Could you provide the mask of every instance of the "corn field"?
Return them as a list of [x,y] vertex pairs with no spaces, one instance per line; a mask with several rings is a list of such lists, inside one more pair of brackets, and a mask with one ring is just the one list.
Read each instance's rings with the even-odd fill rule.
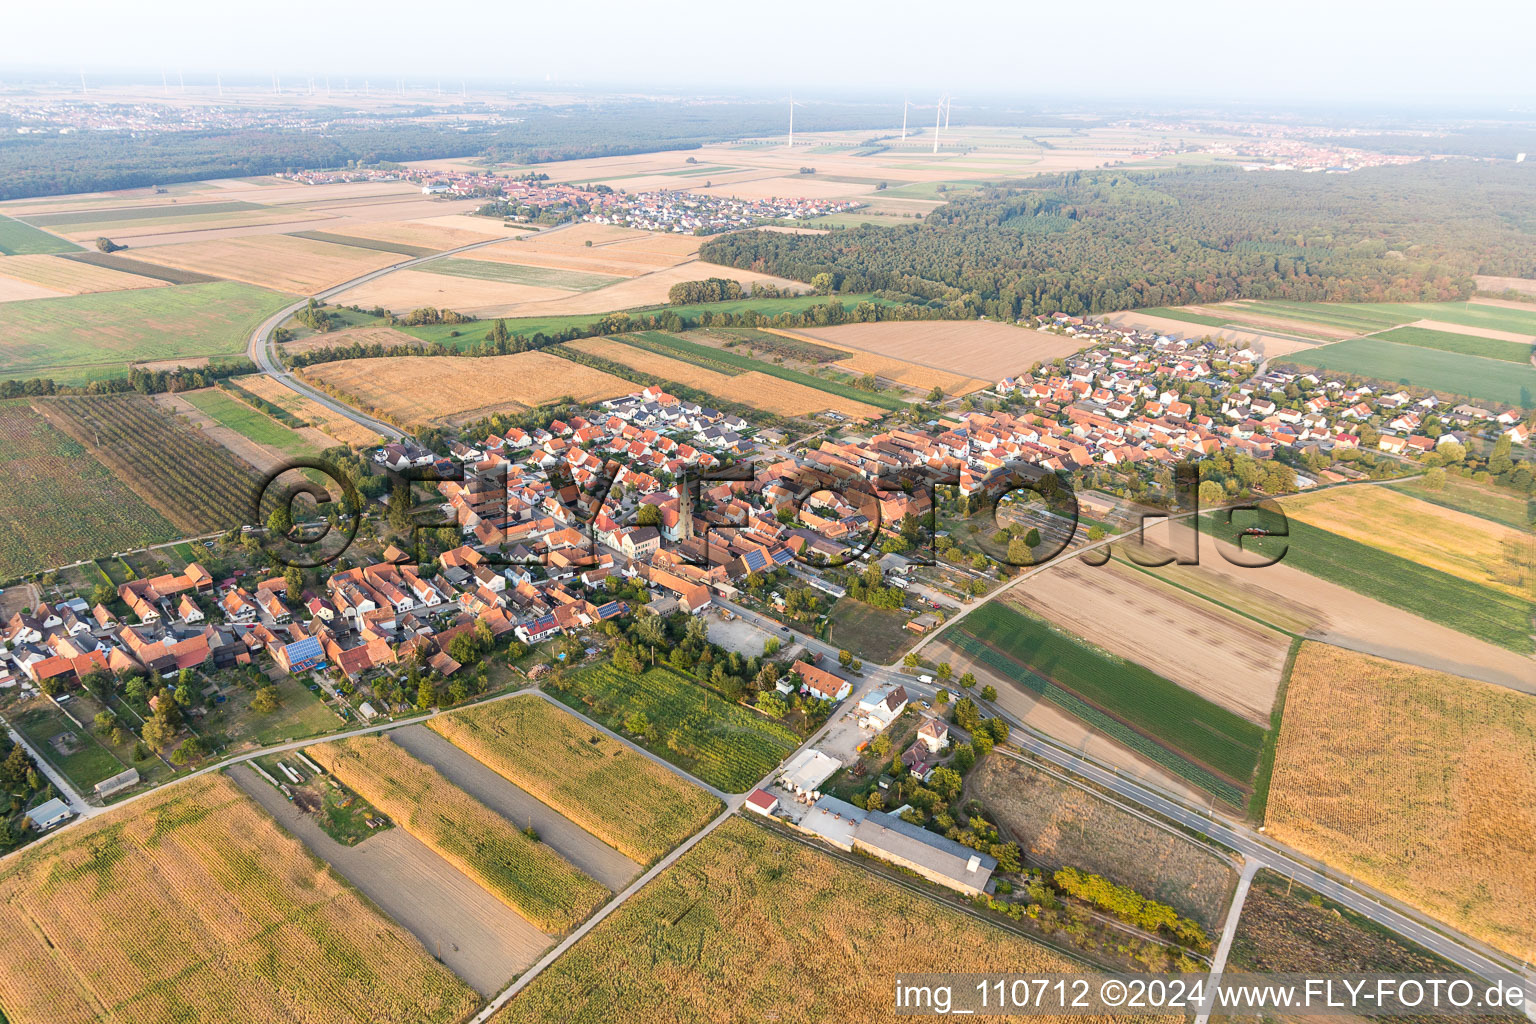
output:
[[297,1024],[416,1024],[459,1021],[478,1004],[478,997],[426,951],[414,937],[375,910],[221,775],[209,775],[70,829],[67,834],[21,855],[0,876],[0,1009],[13,1024],[81,1024],[92,1021],[176,1024],[255,1021]]
[[582,921],[609,896],[607,889],[569,864],[554,851],[523,834],[517,827],[385,737],[363,736],[308,748],[305,752],[330,773],[541,930],[551,934],[563,933]]
[[1298,654],[1289,685],[1266,818],[1269,831],[1279,839],[1324,860],[1486,942],[1527,960],[1536,957],[1536,824],[1536,698],[1498,686],[1308,642]]
[[486,765],[622,853],[643,864],[652,863],[705,824],[721,808],[719,801],[665,768],[533,695],[484,705],[432,719],[430,727]]

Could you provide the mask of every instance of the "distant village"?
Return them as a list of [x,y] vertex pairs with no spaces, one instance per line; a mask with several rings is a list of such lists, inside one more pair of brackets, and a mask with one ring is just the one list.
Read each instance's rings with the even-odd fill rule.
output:
[[538,175],[513,178],[469,170],[383,169],[362,168],[353,170],[307,171],[276,175],[310,185],[365,181],[404,181],[419,185],[423,194],[459,198],[484,198],[496,201],[482,211],[530,222],[553,210],[569,219],[655,231],[696,234],[711,234],[773,221],[799,221],[860,208],[860,201],[780,197],[745,200],[728,195],[674,190],[650,190],[633,193],[599,184],[550,183]]

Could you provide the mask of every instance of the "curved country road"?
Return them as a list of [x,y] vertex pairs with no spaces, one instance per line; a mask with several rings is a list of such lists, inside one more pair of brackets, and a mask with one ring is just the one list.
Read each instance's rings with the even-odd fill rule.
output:
[[[407,437],[406,433],[395,427],[369,416],[321,391],[306,384],[285,369],[277,355],[272,337],[277,327],[308,304],[310,297],[305,297],[280,310],[262,322],[253,332],[248,347],[248,354],[259,370],[295,392],[389,439],[398,441]],[[318,301],[324,301],[353,288],[401,270],[413,269],[427,263],[510,240],[505,237],[499,237],[420,257],[412,258],[368,273],[316,293],[312,297]],[[540,236],[565,230],[574,225],[567,224],[537,232]]]

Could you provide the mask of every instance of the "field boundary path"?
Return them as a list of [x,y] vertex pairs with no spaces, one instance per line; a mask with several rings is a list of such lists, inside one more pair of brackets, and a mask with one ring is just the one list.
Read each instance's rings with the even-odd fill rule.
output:
[[[273,333],[280,324],[306,306],[312,297],[306,296],[273,314],[261,323],[252,334],[247,351],[258,370],[293,391],[347,418],[369,430],[396,441],[405,439],[408,435],[398,428],[369,416],[320,390],[309,386],[284,369],[277,356]],[[311,296],[318,301],[323,301],[350,289],[396,272],[415,268],[427,263],[503,242],[509,239],[498,237],[403,261],[368,273],[318,292]],[[541,236],[565,230],[580,222],[573,222],[537,232]]]
[[[1243,870],[1233,896],[1221,938],[1212,960],[1210,982],[1213,986],[1224,970],[1237,931],[1242,910],[1254,876],[1260,869],[1269,866],[1257,858],[1249,858]],[[1195,1017],[1194,1024],[1208,1024],[1210,1012],[1202,1012]]]

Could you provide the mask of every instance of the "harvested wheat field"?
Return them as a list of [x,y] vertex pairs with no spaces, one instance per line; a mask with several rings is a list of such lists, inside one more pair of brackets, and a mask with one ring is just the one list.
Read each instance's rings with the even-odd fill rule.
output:
[[984,758],[966,779],[964,794],[982,801],[988,817],[1021,847],[1027,865],[1052,872],[1066,865],[1100,875],[1174,908],[1179,914],[1193,918],[1212,934],[1221,926],[1237,876],[1231,864],[1217,853],[1172,829],[1151,822],[1088,789],[1073,784],[1053,772],[1007,755]]
[[1405,326],[1428,329],[1448,333],[1499,340],[1528,345],[1532,342],[1532,335],[1517,332],[1478,326],[1470,326],[1450,323],[1432,319],[1422,319],[1406,324]]
[[1002,378],[1026,372],[1036,361],[1046,361],[1076,352],[1087,344],[1082,339],[991,321],[910,321],[855,324],[832,327],[798,329],[796,333],[818,342],[907,361],[917,365],[994,382]]
[[0,277],[31,284],[57,293],[71,295],[167,286],[167,282],[51,255],[19,255],[0,258]]
[[930,391],[936,386],[942,388],[947,395],[960,396],[991,386],[991,382],[945,371],[839,344],[830,343],[802,332],[770,328],[759,328],[767,333],[836,349],[853,354],[850,358],[837,360],[837,368],[860,374],[871,374],[924,391]]
[[362,326],[313,335],[282,343],[282,351],[289,353],[299,353],[317,349],[349,347],[355,344],[368,348],[375,346],[385,350],[424,344],[421,339],[394,328],[382,326]]
[[[611,846],[643,865],[652,863],[704,825],[721,808],[718,800],[673,772],[593,728],[539,696],[523,696],[431,719],[430,727],[457,746]],[[621,802],[611,798],[617,793],[627,794]]]
[[1087,565],[1079,559],[1068,559],[1030,578],[1029,586],[1010,591],[1006,599],[1119,656],[1138,663],[1192,691],[1260,725],[1267,726],[1289,647],[1289,637],[1175,588],[1140,570],[1114,560],[1100,568]]
[[[493,1018],[499,1024],[542,1024],[560,1019],[594,1024],[655,1024],[682,1021],[896,1022],[890,991],[894,972],[1001,971],[1077,971],[1082,966],[1021,937],[913,893],[863,869],[737,816],[724,823],[567,951]],[[1071,1019],[1089,1024],[1113,1018],[1085,1016]]]
[[[1474,279],[1479,290],[1494,292],[1512,291],[1536,299],[1536,279],[1477,275]],[[1480,300],[1486,302],[1491,300]]]
[[[1229,342],[1244,342],[1267,358],[1274,358],[1317,347],[1321,342],[1313,342],[1230,326],[1213,327],[1159,316],[1141,311],[1129,311],[1104,315],[1101,319],[1117,326],[1134,326],[1181,338],[1199,338],[1207,336],[1224,339]],[[1321,333],[1312,328],[1297,322],[1295,329],[1311,334]]]
[[486,220],[486,230],[482,231],[412,220],[397,221],[358,218],[349,216],[329,223],[323,230],[342,235],[390,243],[400,243],[441,251],[457,248],[498,237],[497,222]]
[[504,311],[508,315],[533,316],[583,314],[597,314],[640,307],[665,305],[672,285],[713,277],[739,282],[746,291],[754,284],[761,283],[794,292],[804,291],[804,286],[790,280],[752,271],[723,268],[692,261],[630,278],[589,291],[560,293],[560,297],[520,303]]
[[259,285],[294,294],[312,294],[400,261],[405,257],[395,254],[280,234],[211,240],[133,250],[135,259]]
[[1536,597],[1536,535],[1460,511],[1445,508],[1382,486],[1335,488],[1281,501],[1286,515],[1347,538],[1479,584],[1521,597]]
[[626,366],[649,378],[674,382],[696,388],[718,396],[734,381],[733,375],[702,367],[608,338],[588,338],[565,343],[562,347]]
[[1309,642],[1301,650],[1291,677],[1268,805],[1267,826],[1275,837],[1328,862],[1466,932],[1525,960],[1536,956],[1536,920],[1529,911],[1536,902],[1536,698],[1491,685]]
[[594,402],[631,393],[639,388],[625,379],[542,352],[526,352],[511,355],[487,357],[415,356],[373,358],[339,361],[305,368],[302,372],[306,378],[357,400],[364,408],[404,423],[464,422],[498,411],[524,411],[568,397],[578,402]]
[[254,374],[233,379],[235,383],[245,390],[279,407],[316,427],[327,436],[352,447],[370,446],[379,443],[379,435],[313,400],[290,389],[274,379],[263,374]]
[[498,315],[528,303],[568,296],[569,292],[560,289],[433,273],[426,269],[407,269],[394,272],[342,292],[332,300],[338,305],[357,305],[366,308],[381,306],[398,313],[429,306],[483,315]]
[[[64,297],[66,293],[58,290],[7,276],[0,276],[0,303]],[[18,257],[6,257],[6,259],[14,259]]]
[[535,926],[550,934],[560,934],[581,922],[607,898],[608,890],[570,865],[549,848],[524,835],[518,827],[479,802],[439,773],[384,736],[363,736],[307,748],[306,753],[329,772]]
[[161,790],[141,801],[79,825],[8,862],[0,880],[0,1002],[9,1020],[34,1024],[132,1021],[138,1024],[251,1020],[308,1024],[317,1021],[406,1024],[458,1022],[477,1005],[477,997],[403,928],[386,918],[284,832],[227,778],[214,774]]
[[758,371],[729,375],[608,339],[585,339],[566,344],[569,348],[627,366],[646,376],[699,388],[718,398],[786,416],[803,416],[831,409],[858,419],[874,420],[885,414],[880,408]]

